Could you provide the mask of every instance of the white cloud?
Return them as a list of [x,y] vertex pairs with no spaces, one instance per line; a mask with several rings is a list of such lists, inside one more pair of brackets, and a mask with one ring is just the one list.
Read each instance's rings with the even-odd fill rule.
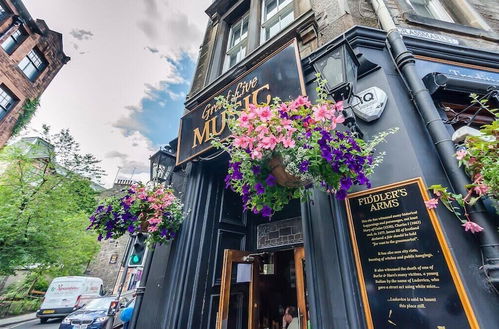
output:
[[[148,0],[144,1],[128,0],[24,0],[25,4],[33,17],[44,19],[51,29],[63,33],[66,53],[71,57],[71,61],[63,67],[41,98],[41,106],[30,127],[37,130],[44,122],[56,129],[69,128],[84,152],[90,152],[103,160],[102,165],[109,175],[104,180],[107,186],[111,185],[119,166],[121,175],[130,175],[135,167],[134,179],[148,179],[148,159],[158,148],[141,133],[147,129],[133,119],[132,114],[140,110],[141,98],[154,96],[154,91],[169,82],[183,82],[173,64],[164,58],[178,60],[184,51],[192,57],[196,56],[207,20],[204,10],[209,4],[210,0],[188,1]],[[89,31],[93,36],[85,41],[85,50],[73,45],[69,34],[73,31]],[[83,39],[90,34],[75,34]],[[176,98],[184,96],[171,94]]]

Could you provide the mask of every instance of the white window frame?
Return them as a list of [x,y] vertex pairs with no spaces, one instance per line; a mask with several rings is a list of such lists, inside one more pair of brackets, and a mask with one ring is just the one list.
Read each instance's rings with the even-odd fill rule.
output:
[[448,22],[451,23],[455,23],[454,19],[452,17],[449,13],[448,11],[439,0],[407,0],[409,4],[414,10],[417,14],[418,13],[413,5],[413,3],[418,3],[421,5],[425,5],[430,13],[435,19]]
[[[227,47],[224,66],[224,71],[226,71],[241,61],[246,56],[248,43],[249,17],[249,13],[247,13],[233,24],[231,26],[229,32],[229,36],[227,42]],[[238,40],[235,44],[231,46],[233,42],[234,33],[232,32],[239,27],[239,33]],[[236,62],[231,66],[230,60],[233,55],[237,56],[236,57]],[[246,22],[246,26],[247,24],[246,32],[243,33],[243,27]]]
[[[290,24],[290,23],[281,26],[282,18],[286,16],[291,13],[294,21],[294,0],[263,0],[262,3],[261,31],[261,45],[273,37],[274,36],[270,36],[267,40],[266,35],[266,29],[279,23],[279,27],[277,34]],[[277,5],[273,12],[269,16],[266,12],[266,4],[272,1],[276,1]]]

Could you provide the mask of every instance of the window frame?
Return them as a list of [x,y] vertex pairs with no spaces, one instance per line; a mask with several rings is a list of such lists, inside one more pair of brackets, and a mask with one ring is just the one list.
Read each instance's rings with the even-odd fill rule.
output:
[[[0,84],[0,121],[2,121],[15,106],[17,104],[18,100],[18,99],[12,91],[3,84]],[[10,99],[10,104],[9,102],[6,108],[3,104],[7,97],[11,98]]]
[[[232,24],[230,26],[228,34],[223,69],[224,72],[228,70],[244,59],[246,57],[248,50],[249,26],[249,11],[248,11]],[[231,46],[233,39],[234,35],[233,30],[239,27],[239,40],[235,44]],[[236,61],[232,66],[230,62],[232,56],[236,55]],[[238,61],[237,59],[238,54],[244,49],[244,54],[242,54]],[[246,31],[247,32],[243,33],[243,27],[246,22]]]
[[[406,0],[408,4],[411,8],[417,15],[446,22],[451,23],[458,23],[443,3],[439,0]],[[415,2],[416,3],[422,6],[425,6],[428,12],[431,16],[427,16],[419,12],[415,6]]]
[[[261,0],[261,9],[260,32],[260,44],[263,44],[269,40],[276,35],[295,20],[294,5],[294,0]],[[275,1],[277,3],[275,11],[271,16],[267,16],[266,9],[266,4],[271,1]],[[267,29],[278,24],[279,26],[277,32],[267,38],[266,33]],[[282,27],[281,23],[283,18],[286,17],[291,14],[292,18],[290,22]]]
[[[24,56],[18,64],[18,67],[29,80],[33,82],[37,80],[37,79],[43,72],[48,66],[48,62],[41,52],[37,48],[33,48]],[[25,71],[30,65],[34,68],[37,73],[33,76],[29,76]],[[34,61],[29,55],[33,53],[40,62],[38,66]],[[21,65],[26,59],[26,64],[22,68]]]
[[[4,42],[0,45],[5,52],[10,55],[15,52],[15,51],[23,42],[27,38],[28,34],[26,30],[21,26],[19,26],[17,30],[10,34],[8,38],[6,38]],[[15,40],[10,44],[11,48],[6,49],[4,46],[9,40]],[[13,36],[18,32],[20,32],[19,36]]]

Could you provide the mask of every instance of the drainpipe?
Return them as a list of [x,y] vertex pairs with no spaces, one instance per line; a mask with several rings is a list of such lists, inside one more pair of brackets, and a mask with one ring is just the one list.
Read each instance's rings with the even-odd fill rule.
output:
[[[402,74],[414,102],[436,147],[441,162],[449,180],[455,191],[463,195],[467,194],[465,185],[470,184],[470,180],[458,164],[454,157],[455,147],[443,122],[439,115],[432,98],[422,80],[418,75],[415,65],[415,57],[407,48],[383,0],[370,0],[383,29],[387,32],[387,38],[395,63]],[[499,238],[492,220],[486,217],[486,212],[482,204],[476,204],[469,212],[476,223],[483,227],[483,231],[477,234],[482,255],[483,263],[482,269],[489,283],[494,287],[499,288]]]

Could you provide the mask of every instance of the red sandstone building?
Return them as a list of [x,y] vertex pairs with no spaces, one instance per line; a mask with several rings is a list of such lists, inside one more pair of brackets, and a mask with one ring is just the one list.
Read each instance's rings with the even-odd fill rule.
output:
[[68,62],[70,58],[64,54],[63,47],[62,34],[51,30],[43,20],[34,20],[31,16],[22,2],[18,0],[0,0],[0,140],[0,148],[4,145],[11,135],[14,126],[23,110],[23,105],[27,99],[34,99],[40,96],[64,64]]

